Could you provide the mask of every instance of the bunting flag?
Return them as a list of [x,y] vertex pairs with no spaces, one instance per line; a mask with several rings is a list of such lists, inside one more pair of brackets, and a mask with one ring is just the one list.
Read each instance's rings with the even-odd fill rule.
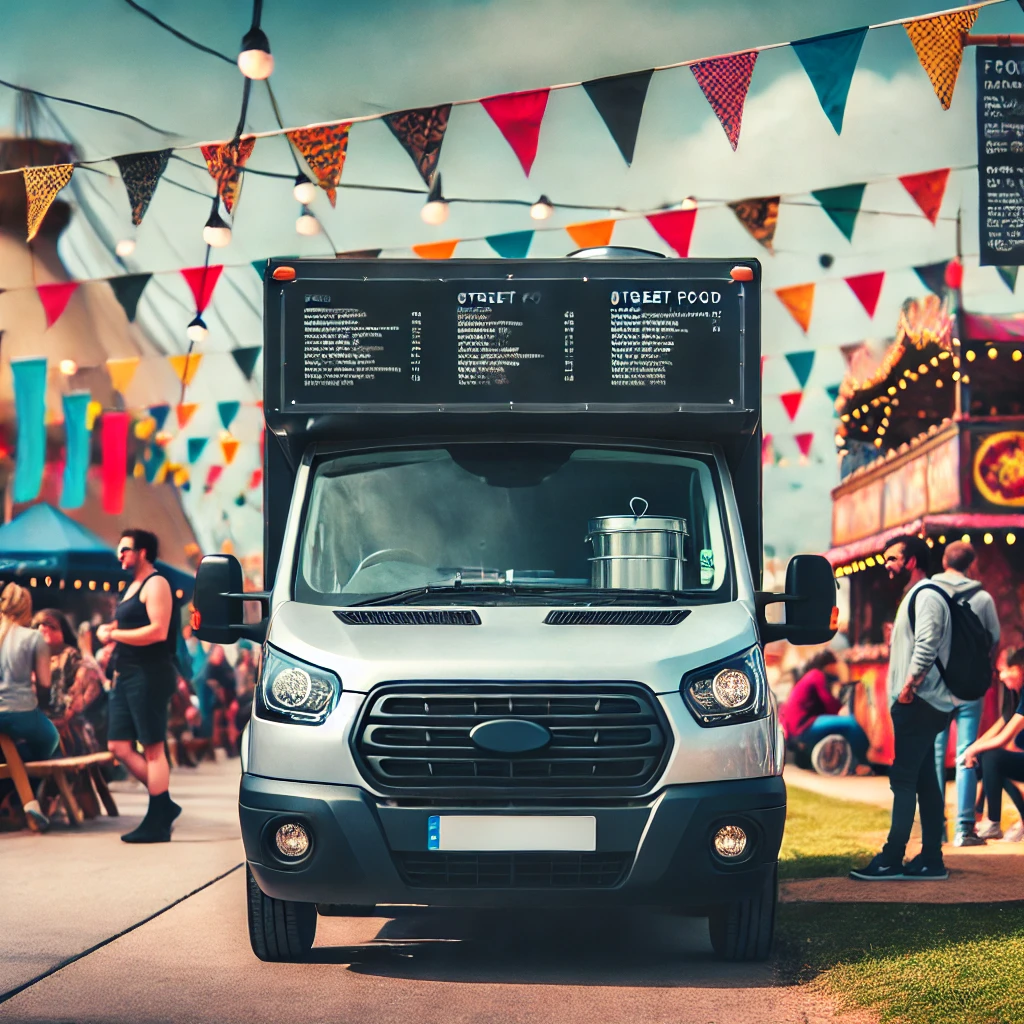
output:
[[60,164],[35,167],[27,167],[23,169],[23,175],[27,201],[27,241],[32,241],[38,232],[57,194],[70,182],[73,171],[73,164]]
[[176,355],[168,357],[169,362],[180,380],[185,387],[189,386],[193,380],[203,358],[202,353],[194,353],[190,355]]
[[205,490],[207,494],[211,491],[222,474],[224,467],[219,465],[211,465],[208,470],[205,485]]
[[840,388],[840,384],[828,385],[825,389],[830,401],[833,405],[838,401]]
[[537,151],[540,130],[549,95],[549,89],[513,93],[482,99],[481,103],[513,150],[527,176],[529,176]]
[[762,451],[761,455],[762,459],[762,466],[774,464],[773,435],[769,434],[765,434],[762,438]]
[[265,271],[269,260],[265,258],[259,260],[251,261],[251,265],[263,281],[265,278]]
[[851,367],[852,359],[855,354],[861,350],[864,346],[864,342],[856,342],[840,346],[840,351],[844,359],[846,365],[848,369]]
[[113,389],[123,396],[126,392],[137,371],[140,361],[140,357],[128,357],[124,358],[113,358],[106,360],[106,367]]
[[17,429],[13,498],[15,504],[36,500],[44,473],[46,446],[46,406],[47,358],[11,359],[14,386]]
[[809,457],[814,437],[814,433],[802,433],[793,435],[801,455],[805,459]]
[[178,467],[173,474],[173,482],[175,486],[186,492],[190,490],[190,474],[187,468],[183,467]]
[[165,470],[166,454],[164,450],[157,445],[151,445],[145,452],[143,464],[144,475],[147,482],[151,484],[157,482],[161,469]]
[[1019,267],[1017,266],[997,266],[996,269],[1000,277],[1012,294],[1015,290]]
[[791,43],[816,93],[823,110],[837,134],[841,133],[848,94],[860,51],[868,30],[866,26],[860,28],[819,36]]
[[124,493],[127,476],[127,450],[129,423],[129,413],[124,411],[105,411],[101,420],[101,446],[102,456],[101,477],[103,485],[102,507],[104,512],[110,515],[119,515],[123,513]]
[[86,502],[87,476],[90,459],[90,429],[88,425],[88,408],[92,397],[87,390],[62,395],[66,441],[64,469],[60,502],[61,509],[78,509]]
[[150,273],[141,273],[110,278],[110,284],[115,296],[122,307],[129,322],[135,322],[138,303],[145,288],[152,276]]
[[575,244],[581,249],[595,247],[606,246],[610,244],[616,221],[615,219],[584,222],[568,225],[564,228]]
[[945,277],[948,260],[935,263],[914,267],[914,271],[925,287],[930,291],[941,298],[945,295],[946,288]]
[[176,416],[179,429],[184,429],[189,423],[198,407],[198,403],[181,403],[176,406]]
[[103,412],[103,407],[100,402],[93,400],[88,403],[86,419],[86,427],[91,433],[96,421]]
[[158,431],[162,430],[170,414],[171,408],[169,404],[158,404],[150,407],[148,411],[155,422],[155,430]]
[[188,284],[194,298],[196,311],[200,315],[205,311],[212,297],[213,292],[224,268],[220,265],[184,268],[180,272]]
[[742,224],[756,241],[773,253],[773,241],[777,223],[780,196],[747,199],[728,204]]
[[733,151],[737,148],[741,128],[744,105],[757,57],[757,51],[749,51],[697,62],[689,66],[691,71],[723,128]]
[[860,183],[813,191],[810,193],[820,204],[833,223],[848,240],[852,242],[852,236],[857,216],[860,209],[866,184]]
[[422,259],[449,259],[453,254],[458,244],[459,239],[453,239],[440,242],[428,243],[411,246],[413,252]]
[[664,241],[682,258],[687,257],[697,213],[696,209],[667,211],[650,215],[646,218],[651,226]]
[[132,223],[137,226],[141,223],[167,165],[173,150],[167,149],[159,151],[144,152],[114,157],[119,168],[132,210]]
[[242,181],[242,171],[253,150],[256,140],[252,135],[221,144],[201,146],[201,150],[209,172],[216,184],[218,194],[228,214],[232,214],[239,197]]
[[230,465],[233,461],[241,443],[235,437],[226,437],[221,439],[220,444],[225,464]]
[[521,259],[527,256],[534,234],[533,230],[528,230],[487,236],[485,240],[497,253],[500,257],[508,259]]
[[899,179],[929,221],[934,225],[937,220],[950,172],[948,168],[933,171],[903,176]]
[[801,404],[803,396],[803,391],[792,392],[784,393],[779,396],[788,416],[791,421],[795,420]]
[[252,472],[248,485],[248,490],[255,490],[261,486],[263,479],[263,470],[258,468]]
[[189,463],[194,464],[201,456],[208,442],[208,438],[204,437],[193,437],[187,439],[187,455]]
[[775,289],[775,293],[805,333],[808,331],[812,313],[815,290],[815,283],[804,284]]
[[349,138],[350,122],[316,128],[300,129],[286,133],[288,138],[300,153],[320,186],[326,193],[333,208],[336,204],[337,188],[340,182],[346,157]]
[[869,317],[873,318],[876,310],[885,275],[884,270],[845,278],[846,282],[859,300]]
[[240,402],[236,401],[224,401],[218,403],[218,414],[224,429],[228,430],[236,417],[240,407]]
[[949,110],[962,60],[962,46],[961,33],[968,33],[978,16],[978,9],[954,11],[923,20],[905,23],[904,27],[919,59],[931,82],[935,93],[944,109]]
[[134,423],[133,434],[137,439],[145,441],[149,440],[156,431],[156,422],[154,418],[148,415]]
[[62,316],[71,297],[79,286],[79,281],[68,281],[35,286],[44,310],[47,330]]
[[764,355],[760,355],[760,376],[763,380],[763,374],[765,362],[768,357]]
[[584,82],[583,87],[599,114],[627,164],[631,165],[648,88],[653,74],[653,69],[644,71],[611,76]]
[[436,169],[451,110],[451,103],[440,106],[403,111],[385,116],[384,121],[414,162],[423,180],[429,188]]
[[257,361],[262,350],[262,346],[252,346],[233,349],[231,353],[239,369],[247,380],[251,382]]
[[374,249],[352,250],[335,253],[335,258],[340,259],[356,259],[365,260],[378,259],[383,249],[378,248]]
[[805,388],[813,367],[815,359],[815,351],[804,351],[787,353],[786,358],[798,381],[801,389]]

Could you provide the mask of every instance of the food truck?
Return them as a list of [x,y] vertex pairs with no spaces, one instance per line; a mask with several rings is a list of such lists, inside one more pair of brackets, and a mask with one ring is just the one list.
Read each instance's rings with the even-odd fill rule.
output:
[[[244,635],[266,644],[262,671],[243,748],[240,817],[247,864],[249,931],[253,951],[263,960],[300,959],[313,943],[318,913],[369,914],[382,905],[549,908],[657,905],[708,918],[713,948],[724,958],[746,960],[768,956],[777,900],[777,863],[786,809],[781,731],[765,675],[762,644],[777,637],[822,644],[834,634],[836,584],[825,558],[800,555],[789,564],[786,594],[761,594],[760,267],[756,261],[675,260],[633,250],[607,249],[554,260],[357,261],[271,260],[265,272],[265,579],[261,622],[244,621],[241,569],[231,556],[209,555],[197,575],[194,623],[202,639],[226,644]],[[770,602],[783,604],[782,622],[766,620]]]

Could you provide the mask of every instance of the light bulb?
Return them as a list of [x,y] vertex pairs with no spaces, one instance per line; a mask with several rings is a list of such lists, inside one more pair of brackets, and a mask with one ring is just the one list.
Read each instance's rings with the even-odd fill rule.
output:
[[269,78],[274,68],[274,60],[270,52],[270,46],[266,35],[261,29],[253,28],[243,36],[241,51],[238,56],[237,63],[240,71],[245,77],[255,80],[263,80]]
[[293,195],[296,201],[305,206],[310,205],[315,199],[317,195],[317,187],[305,174],[300,174],[296,177],[293,189]]
[[530,206],[530,214],[532,219],[537,220],[544,220],[550,218],[554,211],[553,205],[548,197],[542,194],[538,200]]
[[316,236],[321,230],[319,222],[309,211],[305,206],[303,206],[302,213],[297,219],[295,226],[297,233],[304,236]]
[[61,374],[68,377],[72,376],[78,372],[78,367],[76,362],[71,359],[60,360],[59,367]]
[[204,341],[207,337],[209,332],[207,327],[201,316],[197,314],[196,316],[189,324],[186,331],[186,335],[191,342],[198,343]]
[[449,213],[447,201],[444,199],[441,186],[441,175],[437,172],[430,189],[427,201],[421,211],[421,217],[424,222],[431,225],[440,225],[446,221]]
[[218,211],[214,209],[204,227],[203,232],[203,241],[211,247],[218,248],[226,246],[230,243],[232,235],[231,229],[220,216]]
[[136,247],[136,241],[131,238],[125,238],[118,241],[115,246],[115,252],[118,257],[125,258],[133,254]]
[[684,199],[681,205],[681,210],[693,210],[698,208],[698,201],[692,196]]

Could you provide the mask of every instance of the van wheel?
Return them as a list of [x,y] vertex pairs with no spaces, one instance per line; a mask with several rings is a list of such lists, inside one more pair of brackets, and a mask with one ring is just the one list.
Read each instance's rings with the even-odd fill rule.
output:
[[253,952],[261,961],[274,962],[295,961],[305,956],[313,945],[317,922],[316,904],[281,900],[266,896],[259,887],[247,863],[246,865],[247,897],[249,938]]
[[772,945],[778,894],[777,863],[772,868],[758,896],[719,907],[709,916],[709,929],[712,946],[718,957],[730,961],[763,961],[769,957]]
[[317,913],[322,916],[359,917],[372,916],[376,909],[375,905],[362,905],[319,903],[316,906]]
[[854,756],[849,741],[843,736],[839,734],[830,734],[821,739],[813,748],[810,758],[813,770],[819,774],[829,776],[843,776],[851,774],[854,762]]

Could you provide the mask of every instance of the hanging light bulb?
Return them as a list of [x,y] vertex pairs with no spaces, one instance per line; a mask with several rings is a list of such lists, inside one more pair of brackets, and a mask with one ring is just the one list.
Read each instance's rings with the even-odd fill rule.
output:
[[554,211],[554,207],[550,200],[546,195],[542,194],[539,198],[530,208],[530,214],[532,219],[537,220],[545,220],[551,217]]
[[449,213],[448,202],[444,199],[441,188],[441,175],[437,172],[430,190],[427,201],[421,211],[421,217],[424,222],[431,225],[440,225],[446,221]]
[[230,243],[232,235],[231,229],[221,217],[214,207],[203,230],[203,241],[211,247],[218,248],[226,246]]
[[187,327],[186,334],[189,340],[194,343],[199,343],[203,341],[207,338],[209,332],[207,327],[201,316],[197,314]]
[[134,253],[136,246],[136,241],[131,238],[125,238],[118,241],[115,246],[115,252],[118,257],[125,258],[130,256]]
[[689,196],[684,199],[681,204],[681,209],[685,211],[698,209],[698,202],[696,198]]
[[295,179],[293,190],[293,195],[296,201],[305,206],[312,204],[317,195],[317,186],[304,174],[299,173]]
[[62,359],[59,364],[59,368],[62,375],[69,377],[75,375],[78,371],[77,363],[71,359]]
[[270,52],[270,45],[266,34],[260,29],[254,26],[247,32],[243,38],[240,52],[237,59],[238,68],[245,77],[255,80],[264,80],[270,77],[274,68],[274,59]]
[[297,218],[295,226],[297,233],[304,236],[316,236],[321,230],[319,222],[310,212],[306,206],[303,206],[301,215]]

